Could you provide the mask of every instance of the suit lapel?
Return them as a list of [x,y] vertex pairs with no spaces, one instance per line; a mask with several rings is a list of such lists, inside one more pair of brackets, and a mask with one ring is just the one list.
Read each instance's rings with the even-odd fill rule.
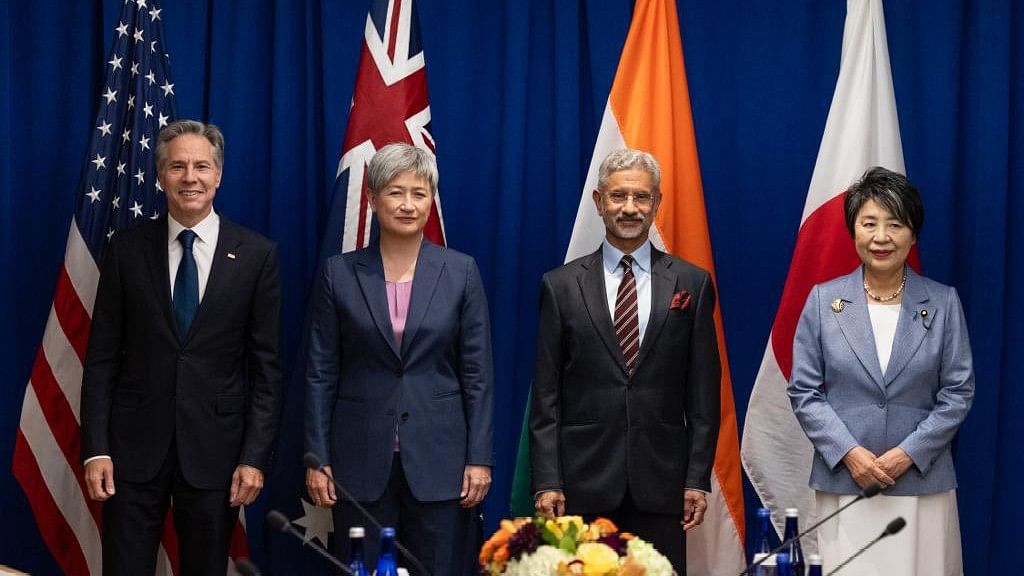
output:
[[862,365],[879,387],[884,391],[884,384],[867,306],[866,298],[863,288],[863,274],[862,267],[858,267],[855,272],[847,276],[839,291],[832,294],[847,303],[841,312],[832,311],[832,315],[836,320],[848,343]]
[[[937,307],[926,305],[929,301],[929,296],[926,288],[918,275],[908,268],[906,285],[889,362],[884,377],[886,385],[890,384],[901,372],[919,348],[930,326],[930,322],[926,321],[928,314],[934,319]],[[926,316],[921,315],[922,310],[927,312]]]
[[441,257],[441,248],[424,239],[417,260],[406,324],[402,340],[402,356],[404,357],[408,352],[410,345],[428,310],[440,276],[444,267],[444,263]]
[[384,273],[379,244],[371,244],[367,249],[360,251],[355,264],[355,274],[360,286],[361,291],[375,324],[389,347],[396,357],[401,357],[395,343],[393,329],[390,319]]
[[167,325],[177,340],[175,323],[172,312],[171,292],[170,285],[168,257],[168,238],[167,217],[163,216],[158,225],[150,226],[147,232],[146,259],[151,278],[151,284],[155,291]]
[[651,302],[649,319],[641,346],[637,366],[641,365],[650,350],[654,347],[654,343],[665,323],[669,312],[668,305],[672,294],[676,287],[676,278],[669,272],[672,262],[671,258],[666,258],[664,253],[652,247],[650,268],[651,280]]
[[[235,277],[234,268],[242,263],[241,259],[247,256],[242,249],[242,242],[238,227],[224,217],[220,215],[220,221],[217,242],[205,290],[196,312],[195,318],[184,341],[188,342],[215,311],[209,302],[216,301],[217,296],[230,289],[231,279]],[[235,257],[229,259],[228,253]]]
[[584,268],[577,278],[583,301],[595,329],[600,336],[609,352],[624,373],[629,374],[621,348],[615,336],[611,315],[608,308],[608,304],[602,259],[602,252],[600,248],[580,264]]

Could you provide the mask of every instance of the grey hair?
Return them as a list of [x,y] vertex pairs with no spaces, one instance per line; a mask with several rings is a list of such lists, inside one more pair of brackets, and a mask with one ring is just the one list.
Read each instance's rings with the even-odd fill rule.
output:
[[223,134],[215,124],[206,124],[193,120],[177,120],[164,127],[159,133],[155,150],[155,156],[158,173],[161,172],[167,160],[167,147],[171,141],[180,136],[187,134],[192,134],[202,136],[208,140],[212,147],[213,159],[218,170],[222,170],[224,162],[224,149],[225,145]]
[[598,176],[598,189],[604,191],[608,185],[608,180],[613,173],[630,169],[638,169],[646,172],[651,176],[653,187],[653,193],[659,194],[661,173],[660,167],[654,156],[647,152],[633,149],[623,149],[611,153],[601,163]]
[[370,162],[367,171],[367,185],[371,192],[375,194],[381,191],[393,180],[404,172],[410,172],[428,182],[432,194],[436,193],[438,184],[438,171],[435,157],[425,150],[405,143],[392,143],[383,147],[375,153]]

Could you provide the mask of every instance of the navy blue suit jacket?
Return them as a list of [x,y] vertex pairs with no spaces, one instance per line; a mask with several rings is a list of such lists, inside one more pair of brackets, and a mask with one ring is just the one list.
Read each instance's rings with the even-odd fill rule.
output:
[[399,434],[401,462],[413,495],[422,502],[459,499],[465,465],[492,465],[493,410],[491,346],[487,303],[477,266],[471,257],[424,241],[420,249],[401,349],[396,345],[389,314],[382,260],[378,244],[328,259],[313,297],[306,382],[306,449],[317,454],[358,501],[376,501],[387,485],[394,454],[396,426]]

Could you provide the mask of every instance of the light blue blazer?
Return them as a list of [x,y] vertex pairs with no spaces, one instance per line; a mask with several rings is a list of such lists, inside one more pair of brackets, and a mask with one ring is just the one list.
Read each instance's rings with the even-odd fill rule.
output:
[[792,376],[787,390],[796,416],[816,450],[809,485],[819,491],[842,494],[858,494],[859,488],[841,460],[849,450],[859,445],[879,456],[896,445],[904,449],[914,463],[885,493],[891,495],[926,495],[955,489],[956,483],[950,443],[970,409],[974,392],[974,376],[967,327],[956,290],[919,275],[909,270],[890,360],[884,375],[881,371],[864,293],[862,267],[852,273],[814,287],[809,295],[798,324],[794,341]]

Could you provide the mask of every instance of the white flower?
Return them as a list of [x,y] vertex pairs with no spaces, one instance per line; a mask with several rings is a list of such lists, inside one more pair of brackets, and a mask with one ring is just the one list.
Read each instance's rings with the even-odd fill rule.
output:
[[661,554],[649,543],[639,538],[635,538],[627,542],[627,555],[635,558],[640,564],[646,568],[645,576],[673,576],[673,569],[666,557]]
[[508,576],[550,576],[557,573],[558,562],[562,561],[567,563],[573,560],[573,555],[565,551],[557,549],[549,545],[542,545],[533,553],[524,555],[518,559],[511,560],[506,567],[504,574]]

